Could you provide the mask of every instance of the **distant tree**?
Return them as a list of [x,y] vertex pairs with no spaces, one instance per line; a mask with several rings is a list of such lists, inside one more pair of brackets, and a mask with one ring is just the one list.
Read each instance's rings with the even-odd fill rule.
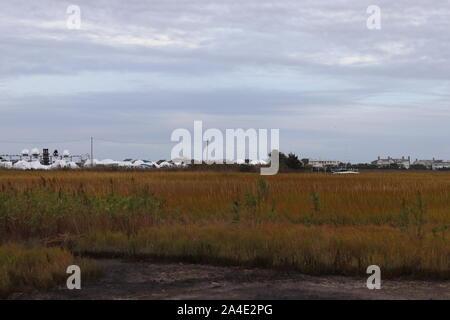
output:
[[396,163],[391,163],[388,168],[391,169],[397,170],[402,168]]
[[426,170],[428,169],[425,165],[421,164],[415,164],[414,166],[414,164],[410,166],[410,169],[417,170]]
[[252,172],[254,171],[254,167],[249,165],[246,163],[247,164],[242,164],[238,165],[239,171],[242,172]]
[[[279,162],[284,164],[287,157],[283,152],[279,152]],[[271,156],[271,153],[268,155]]]
[[352,165],[352,168],[357,169],[367,169],[374,170],[379,169],[377,165],[369,163],[360,163]]
[[298,156],[293,153],[289,153],[285,161],[286,166],[290,169],[294,169],[294,170],[302,168],[303,164],[298,158]]
[[298,158],[298,156],[293,153],[290,153],[287,155],[282,152],[279,152],[279,160],[280,170],[295,170],[302,169],[304,165]]

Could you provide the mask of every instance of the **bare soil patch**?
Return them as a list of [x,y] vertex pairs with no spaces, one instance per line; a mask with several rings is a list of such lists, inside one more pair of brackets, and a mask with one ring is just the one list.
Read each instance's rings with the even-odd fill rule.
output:
[[179,263],[158,263],[146,261],[129,261],[117,259],[103,259],[99,261],[104,265],[104,275],[96,281],[89,283],[82,283],[82,290],[69,290],[62,286],[46,292],[34,292],[14,295],[12,299],[153,299],[334,299],[439,299],[450,300],[450,281],[432,281],[388,280],[382,281],[382,290],[367,290],[366,285],[366,278],[335,276],[311,276],[293,272],[233,267],[224,267]]

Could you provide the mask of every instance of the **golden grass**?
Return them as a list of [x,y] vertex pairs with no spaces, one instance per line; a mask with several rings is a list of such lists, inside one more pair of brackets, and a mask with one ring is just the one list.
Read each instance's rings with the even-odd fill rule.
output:
[[96,262],[87,259],[75,258],[69,251],[56,247],[44,248],[40,246],[35,246],[28,247],[16,244],[5,244],[0,246],[0,298],[6,297],[13,292],[26,291],[32,289],[47,289],[53,286],[60,285],[64,285],[68,276],[65,271],[69,265],[75,264],[81,267],[83,279],[89,279],[99,274],[100,268]]
[[36,239],[47,244],[60,244],[75,252],[135,255],[148,255],[213,263],[224,263],[289,268],[311,273],[363,274],[369,264],[378,264],[386,276],[403,276],[449,278],[450,262],[450,173],[383,172],[346,176],[315,174],[281,174],[265,178],[253,173],[221,172],[104,172],[80,171],[35,172],[0,171],[0,241],[6,242]]
[[143,229],[135,235],[128,236],[119,232],[102,232],[92,233],[78,241],[73,250],[102,255],[123,255],[164,258],[194,262],[291,269],[311,274],[330,274],[359,275],[364,274],[368,266],[374,264],[380,266],[384,278],[402,276],[421,278],[435,278],[448,279],[450,275],[449,261],[450,257],[450,247],[445,239],[433,237],[419,239],[411,237],[392,227],[348,227],[310,226],[275,223],[262,223],[258,228],[230,223],[221,223],[206,225],[176,225]]
[[[312,207],[311,194],[313,190],[319,195],[324,215],[337,215],[361,222],[369,220],[382,222],[401,211],[402,199],[414,200],[418,192],[422,193],[428,207],[428,217],[430,221],[450,222],[450,173],[388,173],[367,173],[356,176],[343,176],[312,174],[282,174],[265,178],[269,185],[271,198],[275,199],[277,211],[284,217],[295,219],[311,212]],[[40,183],[42,177],[46,178],[54,187],[76,191],[81,183],[88,194],[107,194],[110,189],[110,181],[113,181],[115,190],[119,193],[128,194],[132,192],[133,186],[138,189],[147,185],[152,193],[165,199],[168,212],[177,212],[190,218],[223,218],[229,211],[231,201],[237,197],[241,197],[248,190],[254,190],[259,176],[255,174],[237,173],[187,172],[36,172],[22,172],[0,171],[0,184],[7,186],[8,182],[20,190]]]

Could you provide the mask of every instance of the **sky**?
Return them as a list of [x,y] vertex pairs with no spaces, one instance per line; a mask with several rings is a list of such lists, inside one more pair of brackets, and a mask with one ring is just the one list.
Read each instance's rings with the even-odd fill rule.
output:
[[[450,34],[450,1],[321,0],[287,1],[246,0],[236,1],[179,0],[139,1],[135,0],[81,1],[70,2],[53,0],[27,1],[0,1],[0,154],[17,154],[24,148],[68,149],[74,154],[84,154],[90,151],[90,136],[94,137],[96,158],[137,158],[155,160],[169,158],[174,143],[170,141],[171,132],[179,127],[193,131],[194,120],[201,120],[205,129],[263,128],[280,130],[280,149],[284,152],[294,152],[302,158],[326,158],[355,162],[368,162],[380,156],[450,159]],[[68,5],[78,5],[81,11],[81,29],[68,29]],[[368,29],[369,5],[377,5],[381,11],[381,29]]]

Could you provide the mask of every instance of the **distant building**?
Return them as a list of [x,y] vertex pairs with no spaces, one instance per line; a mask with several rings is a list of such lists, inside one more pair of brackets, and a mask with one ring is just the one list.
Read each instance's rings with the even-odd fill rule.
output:
[[419,160],[417,158],[413,165],[421,165],[427,168],[428,169],[436,170],[445,169],[450,169],[450,161],[441,160],[437,160],[433,158],[432,160]]
[[434,162],[433,162],[432,166],[432,170],[450,169],[450,161],[447,161],[439,160]]
[[432,166],[435,161],[435,159],[431,160],[420,160],[416,159],[413,164],[415,166],[423,166],[427,168],[428,169],[432,169]]
[[318,159],[308,159],[308,164],[315,168],[332,167],[339,166],[341,163],[341,161],[336,160]]
[[392,157],[384,158],[378,157],[378,159],[372,162],[372,164],[377,166],[380,168],[386,167],[390,167],[392,165],[396,165],[401,168],[408,169],[410,168],[411,162],[409,155],[406,159],[405,157],[399,158],[390,158]]

